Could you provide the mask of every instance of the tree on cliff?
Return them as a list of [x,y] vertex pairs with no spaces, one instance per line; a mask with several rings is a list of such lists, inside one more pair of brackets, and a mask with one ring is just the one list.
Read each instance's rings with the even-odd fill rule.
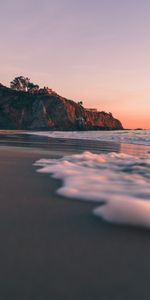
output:
[[14,90],[22,91],[26,92],[35,93],[39,91],[39,86],[32,83],[31,83],[29,78],[28,77],[21,76],[14,78],[14,80],[10,83],[10,87]]
[[28,86],[27,89],[28,87],[28,92],[31,93],[38,93],[39,91],[39,85],[35,84],[29,82]]
[[83,103],[84,102],[81,101],[77,102],[78,105],[83,106]]
[[14,80],[10,83],[10,87],[15,90],[22,91],[28,91],[28,87],[30,80],[28,77],[21,76],[14,78]]

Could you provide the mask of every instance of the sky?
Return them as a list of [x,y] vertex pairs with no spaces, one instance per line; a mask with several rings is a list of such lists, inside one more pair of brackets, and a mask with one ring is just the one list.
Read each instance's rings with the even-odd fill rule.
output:
[[84,106],[88,108],[96,108],[108,112],[112,112],[115,117],[121,120],[124,128],[150,128],[150,20],[150,0],[144,0],[43,0],[1,0],[0,11],[0,82],[9,86],[10,81],[15,77],[20,75],[27,76],[34,82],[42,86],[48,86],[64,97],[78,101],[83,101]]

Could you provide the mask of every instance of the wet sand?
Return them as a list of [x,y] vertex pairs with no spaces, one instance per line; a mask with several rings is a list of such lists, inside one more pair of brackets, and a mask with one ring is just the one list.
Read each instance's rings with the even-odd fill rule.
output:
[[[25,148],[25,142],[17,144],[20,148],[16,147],[6,138],[4,143],[1,138],[0,155],[0,240],[0,299],[28,300],[32,299],[73,300],[100,300],[124,300],[129,299],[150,300],[150,292],[149,278],[150,270],[150,231],[126,227],[118,227],[114,225],[107,224],[92,216],[91,211],[96,205],[75,200],[65,199],[55,194],[56,187],[61,186],[61,182],[54,180],[47,174],[36,173],[36,168],[32,164],[38,159],[62,154],[64,149],[58,142],[56,152],[52,145],[48,147],[37,146],[37,139],[33,148],[33,140]],[[64,151],[73,151],[72,145]]]

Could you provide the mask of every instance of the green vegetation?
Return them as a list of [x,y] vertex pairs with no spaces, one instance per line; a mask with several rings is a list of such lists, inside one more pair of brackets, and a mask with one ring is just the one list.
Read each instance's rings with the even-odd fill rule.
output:
[[84,102],[80,101],[76,103],[79,104],[81,106],[83,106],[83,103]]
[[32,93],[37,93],[39,90],[39,86],[36,84],[32,83],[28,77],[20,76],[15,78],[13,79],[15,80],[11,81],[10,85],[11,89],[19,91],[22,91]]

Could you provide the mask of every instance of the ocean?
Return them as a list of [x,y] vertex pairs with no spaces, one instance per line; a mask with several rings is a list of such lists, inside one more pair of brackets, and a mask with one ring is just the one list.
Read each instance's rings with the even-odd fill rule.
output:
[[150,130],[118,130],[114,131],[45,131],[31,132],[35,135],[44,136],[53,138],[74,139],[82,140],[97,141],[104,141],[122,143],[126,144],[130,144],[143,145],[150,146]]
[[[37,172],[48,173],[54,178],[62,180],[62,186],[56,192],[56,193],[74,200],[90,201],[95,203],[95,208],[92,213],[97,217],[111,223],[134,226],[144,227],[150,229],[150,141],[150,130],[125,130],[123,131],[96,131],[74,132],[59,132],[55,131],[33,132],[28,134],[37,135],[55,139],[75,140],[79,140],[82,145],[85,140],[91,144],[93,140],[93,152],[90,145],[90,151],[85,151],[81,153],[69,154],[57,159],[48,159],[44,156],[34,164],[37,168]],[[121,146],[118,152],[99,153],[94,151],[94,144],[96,141],[109,142],[120,144]],[[145,151],[131,151],[132,155],[123,149],[132,144],[146,146]]]

